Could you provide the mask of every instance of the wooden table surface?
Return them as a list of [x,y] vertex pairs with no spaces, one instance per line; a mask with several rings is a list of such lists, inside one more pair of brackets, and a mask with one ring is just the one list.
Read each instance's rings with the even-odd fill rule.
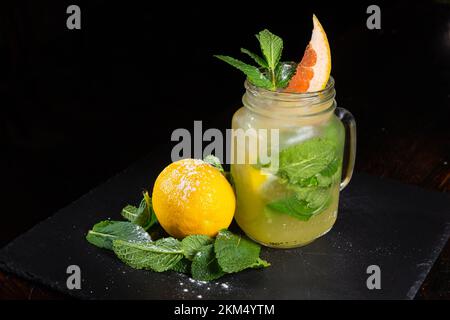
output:
[[[142,147],[149,139],[167,142],[173,129],[181,127],[191,129],[193,120],[206,120],[208,127],[227,128],[242,94],[242,76],[210,58],[213,53],[227,52],[254,39],[228,37],[228,33],[238,37],[246,27],[249,35],[262,23],[248,20],[252,17],[271,22],[276,31],[286,36],[287,55],[301,48],[295,48],[296,33],[288,34],[287,21],[277,21],[273,15],[247,15],[234,12],[236,22],[249,21],[239,25],[226,27],[226,15],[212,19],[199,14],[197,20],[185,18],[181,11],[174,22],[182,24],[184,29],[198,35],[197,50],[184,51],[186,67],[199,70],[181,75],[180,82],[187,84],[178,95],[171,95],[173,88],[151,82],[146,72],[165,65],[150,65],[146,56],[153,52],[150,44],[143,43],[153,20],[156,25],[160,22],[150,6],[142,10],[128,9],[119,26],[107,24],[116,7],[102,19],[103,3],[93,1],[88,9],[94,17],[80,37],[57,27],[63,20],[54,18],[63,8],[51,6],[19,8],[0,19],[0,26],[10,44],[6,78],[0,77],[0,91],[11,98],[12,107],[0,116],[1,143],[5,143],[6,156],[1,159],[3,193],[7,198],[4,210],[16,210],[19,201],[24,211],[36,213],[24,220],[18,215],[8,216],[1,240],[10,240],[61,207],[69,203],[149,151]],[[328,33],[333,54],[333,73],[336,83],[338,105],[349,109],[356,117],[358,128],[358,145],[356,171],[390,178],[440,192],[450,193],[450,94],[449,90],[450,50],[450,5],[445,1],[430,1],[417,4],[403,1],[382,5],[382,30],[370,31],[365,26],[365,5],[332,8],[327,4],[302,4],[305,16],[311,12],[319,12]],[[417,299],[450,299],[450,244],[448,242],[417,295]],[[0,272],[0,299],[63,299],[67,297],[12,275]],[[190,44],[190,36],[176,41],[167,41],[161,54],[175,60],[177,53]],[[155,115],[148,100],[149,88],[155,88],[152,104],[171,103],[160,111],[159,123],[148,122]],[[201,99],[192,96],[191,89],[199,82],[205,83]],[[33,189],[28,201],[22,204],[23,185],[19,181],[27,181],[27,187]],[[202,25],[205,18],[214,36]],[[60,164],[71,163],[70,171]],[[125,44],[118,47],[117,36]],[[105,33],[104,24],[113,29]],[[162,83],[168,83],[171,78],[162,78]],[[309,31],[307,20],[302,28]],[[40,14],[27,14],[38,9]],[[215,81],[204,82],[205,76]],[[91,157],[80,157],[87,152]],[[83,67],[86,73],[77,73]],[[216,74],[227,76],[217,79]],[[179,14],[169,9],[171,15]],[[106,111],[109,121],[104,121]],[[117,68],[111,68],[118,61]]]

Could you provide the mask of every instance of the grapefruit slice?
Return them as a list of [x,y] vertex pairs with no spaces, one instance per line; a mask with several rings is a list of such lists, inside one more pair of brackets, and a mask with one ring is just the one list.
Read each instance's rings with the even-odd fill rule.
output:
[[305,50],[303,58],[297,67],[296,72],[289,82],[285,90],[287,92],[299,93],[319,91],[325,88],[330,76],[331,68],[331,58],[330,49],[326,34],[322,26],[316,16],[313,14],[313,26],[314,26],[311,39]]

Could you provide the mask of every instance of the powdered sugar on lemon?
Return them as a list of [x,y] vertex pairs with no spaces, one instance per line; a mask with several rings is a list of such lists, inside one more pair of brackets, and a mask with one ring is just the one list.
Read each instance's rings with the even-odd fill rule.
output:
[[200,234],[211,236],[215,236],[218,231],[229,226],[233,218],[235,207],[235,197],[232,187],[219,170],[201,160],[195,159],[184,159],[168,165],[156,179],[152,194],[153,207],[159,222],[166,232],[175,237],[182,238],[189,235]]

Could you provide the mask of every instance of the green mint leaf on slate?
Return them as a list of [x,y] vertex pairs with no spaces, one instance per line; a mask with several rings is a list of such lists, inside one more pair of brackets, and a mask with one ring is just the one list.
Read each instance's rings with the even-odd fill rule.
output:
[[269,267],[271,264],[268,262],[260,258],[258,258],[256,262],[252,265],[252,268],[262,268]]
[[127,241],[151,241],[151,238],[147,232],[143,228],[139,226],[129,222],[119,221],[113,221],[105,220],[94,225],[92,230],[88,231],[86,238],[88,242],[99,247],[108,249],[112,249],[112,245],[113,241],[119,239]]
[[238,272],[248,268],[251,268],[262,265],[259,259],[260,249],[261,249],[259,245],[238,235],[235,235],[229,231],[225,230],[221,230],[217,236],[214,244],[214,248],[218,262],[223,271],[229,273]]
[[219,55],[214,55],[219,59],[226,62],[231,65],[243,72],[247,77],[250,82],[259,87],[267,89],[271,89],[273,86],[272,82],[256,67],[247,64],[243,62],[233,58],[227,56]]
[[138,269],[146,269],[161,272],[169,270],[175,266],[184,257],[180,242],[178,240],[169,237],[158,240],[154,242],[138,242],[118,240],[113,240],[113,249],[115,253],[123,262],[132,267]]
[[147,191],[146,191],[143,193],[145,202],[146,202],[148,213],[150,217],[150,218],[146,227],[147,229],[159,222],[158,221],[156,215],[156,214],[153,209],[152,200]]
[[182,259],[170,268],[170,270],[177,272],[186,274],[190,274],[191,272],[191,261],[185,258]]
[[204,247],[199,251],[198,251],[193,260],[191,267],[192,277],[197,280],[205,281],[209,281],[214,280],[219,278],[225,274],[222,270],[216,258],[214,251],[214,246],[215,245],[211,244]]
[[127,205],[126,207],[122,209],[121,215],[126,219],[133,223],[142,227],[147,230],[157,222],[156,214],[154,212],[152,206],[151,198],[149,197],[148,192],[144,192],[144,197],[141,202],[138,208],[131,205]]
[[[282,150],[279,155],[279,166],[278,175],[283,178],[288,180],[289,183],[294,184],[304,184],[304,179],[310,178],[319,173],[330,165],[335,158],[336,154],[335,150],[335,146],[331,141],[321,138],[313,138],[302,143],[294,145]],[[312,186],[314,184],[310,182]]]
[[137,217],[137,212],[138,208],[132,205],[128,205],[122,209],[121,214],[125,219],[131,222]]
[[214,241],[213,239],[208,236],[204,235],[192,235],[184,238],[181,242],[181,244],[185,257],[190,260],[193,260],[196,253],[204,247],[213,243]]
[[224,173],[224,170],[222,165],[220,161],[216,156],[212,155],[208,155],[202,160],[205,162],[211,165],[216,168],[221,172]]
[[147,206],[147,202],[143,198],[138,208],[134,207],[136,206],[128,205],[124,208],[123,208],[121,213],[123,217],[129,221],[142,227],[146,230],[150,227],[150,223],[151,217],[150,212]]
[[295,74],[296,70],[296,65],[295,63],[283,62],[279,62],[275,69],[275,76],[276,80],[277,88],[285,88],[288,84],[294,74]]
[[241,52],[246,54],[252,58],[260,67],[264,68],[268,68],[268,65],[266,61],[262,58],[256,54],[244,48],[240,48]]

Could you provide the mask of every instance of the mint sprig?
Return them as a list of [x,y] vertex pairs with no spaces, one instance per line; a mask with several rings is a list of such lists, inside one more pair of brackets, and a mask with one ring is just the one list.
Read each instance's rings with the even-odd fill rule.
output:
[[224,272],[231,273],[238,272],[248,268],[268,267],[270,264],[259,258],[261,247],[257,244],[241,236],[233,234],[233,233],[227,230],[221,230],[217,236],[214,245],[214,250],[216,254],[218,262]]
[[181,243],[182,247],[185,257],[189,260],[193,260],[196,254],[204,247],[213,243],[214,239],[210,238],[209,236],[203,235],[192,235],[183,239]]
[[328,139],[320,138],[313,138],[306,141],[289,147],[282,150],[279,155],[279,166],[278,175],[287,179],[290,184],[301,184],[320,173],[323,170],[327,170],[328,166],[333,165],[334,171],[338,168],[333,163],[333,161],[336,157],[336,147],[334,143]]
[[139,242],[119,240],[113,240],[113,250],[115,253],[123,262],[136,269],[145,269],[159,272],[168,271],[184,258],[183,251],[181,247],[181,243],[177,240],[169,237],[158,240],[154,242]]
[[275,74],[275,69],[279,62],[283,48],[283,40],[266,29],[257,34],[257,38],[260,43],[261,49],[266,59],[272,82],[273,86],[273,91],[277,86]]
[[205,281],[209,281],[217,279],[225,275],[225,273],[219,264],[214,251],[214,245],[210,244],[201,248],[195,256],[192,263],[191,269],[193,278],[198,280]]
[[277,86],[277,87],[281,88],[285,88],[296,71],[296,64],[294,63],[285,62],[281,63],[278,63],[276,67],[275,68],[275,75]]
[[218,55],[214,55],[219,59],[224,61],[233,66],[241,71],[246,75],[250,82],[259,87],[267,89],[273,89],[272,82],[267,78],[265,74],[260,71],[257,67],[249,65],[237,59],[228,56]]
[[[219,278],[226,274],[240,271],[249,268],[255,268],[268,267],[270,264],[260,258],[260,246],[247,239],[222,229],[215,238],[204,235],[190,235],[181,240],[170,237],[163,238],[153,241],[146,230],[157,222],[156,216],[153,210],[152,201],[148,193],[144,192],[142,201],[138,207],[128,205],[122,209],[121,215],[129,221],[112,221],[108,220],[98,223],[88,232],[86,237],[87,241],[96,246],[102,248],[112,250],[120,260],[132,268],[150,270],[156,272],[173,271],[190,275],[196,280],[209,281]],[[216,168],[223,174],[227,175],[217,157],[210,155],[205,157],[204,161]]]
[[128,241],[151,241],[150,235],[141,227],[132,223],[123,221],[114,221],[106,220],[98,223],[94,225],[92,229],[87,233],[86,237],[87,241],[94,245],[99,247],[108,249],[112,249],[112,244],[114,240],[120,239]]
[[151,227],[158,222],[157,218],[152,206],[152,202],[150,196],[146,190],[143,194],[143,198],[140,203],[139,208],[132,205],[128,205],[122,209],[121,214],[124,218],[134,224],[138,225],[147,230]]
[[113,250],[117,257],[130,267],[137,269],[144,269],[156,272],[172,271],[189,274],[196,280],[209,281],[219,278],[228,273],[238,272],[250,268],[258,268],[269,267],[269,263],[259,257],[261,249],[259,245],[239,235],[234,234],[226,230],[221,230],[215,239],[204,235],[191,235],[180,241],[172,237],[162,238],[156,241],[152,241],[147,233],[140,227],[129,222],[111,221],[105,221],[98,224],[88,233],[87,240],[92,244],[102,248]]
[[134,269],[145,269],[160,272],[171,270],[177,272],[191,274],[193,278],[197,280],[208,281],[216,279],[228,273],[238,272],[250,268],[261,268],[270,266],[270,264],[259,257],[261,249],[259,245],[243,237],[222,229],[215,239],[202,235],[191,235],[180,241],[170,237],[160,239],[156,241],[139,241],[116,239],[112,241],[112,248],[116,255],[125,263]]
[[191,261],[185,258],[182,259],[171,267],[170,268],[169,270],[174,271],[180,273],[187,274],[191,274]]
[[274,201],[268,204],[267,207],[277,212],[289,215],[303,221],[308,221],[312,216],[316,210],[315,208],[310,208],[307,201],[298,198],[296,194],[291,196]]
[[221,55],[216,55],[214,56],[224,61],[243,72],[251,83],[258,87],[274,91],[280,88],[286,87],[290,79],[295,72],[295,67],[292,71],[289,67],[289,72],[285,72],[287,69],[283,67],[286,63],[280,62],[283,48],[283,40],[278,36],[265,29],[257,34],[256,37],[258,39],[263,57],[260,56],[244,48],[241,48],[241,52],[247,55],[257,63],[258,67],[252,66],[232,57]]
[[240,49],[242,53],[246,54],[254,60],[259,66],[263,68],[267,68],[269,67],[267,61],[263,59],[263,58],[252,52],[244,48],[242,48]]
[[279,168],[277,174],[280,179],[292,193],[283,198],[277,199],[265,205],[273,212],[289,215],[303,221],[307,221],[313,216],[320,213],[330,204],[332,195],[332,186],[339,180],[341,159],[337,155],[336,145],[328,139],[320,138],[313,138],[302,143],[291,146],[282,150],[279,156]]

